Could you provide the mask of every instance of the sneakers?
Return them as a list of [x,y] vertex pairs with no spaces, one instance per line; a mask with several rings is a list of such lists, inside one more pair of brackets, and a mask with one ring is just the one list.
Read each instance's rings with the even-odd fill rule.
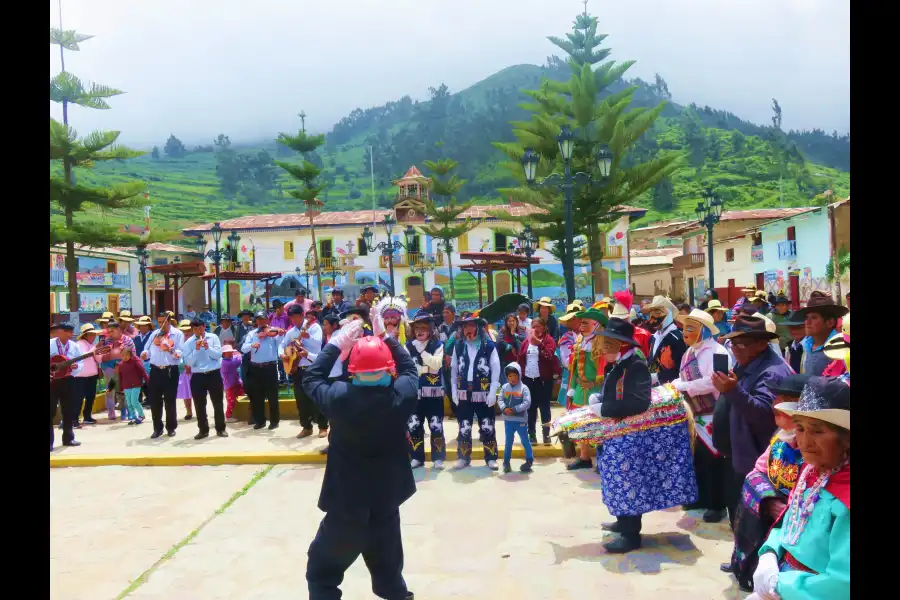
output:
[[461,469],[465,468],[469,466],[469,461],[465,459],[458,459],[455,464],[454,467],[456,469]]
[[227,417],[226,419],[226,423],[237,423],[238,421],[238,419],[232,416],[233,417]]
[[414,469],[421,467],[424,463],[416,459],[412,459],[410,463],[411,468]]
[[520,472],[525,473],[527,473],[532,472],[533,468],[532,470],[533,461],[525,461],[520,467]]
[[502,469],[504,474],[507,474],[511,472],[511,465],[508,463],[504,462],[503,465]]
[[488,468],[493,471],[497,471],[499,467],[498,468],[498,464],[496,460],[488,460],[487,463]]
[[217,436],[220,437],[227,437],[230,435],[224,430],[220,431],[217,431]]
[[143,417],[137,417],[139,418],[135,419],[135,424],[138,425],[142,424],[144,422],[145,418]]
[[97,424],[97,421],[91,417],[92,418],[85,418],[83,421],[84,424],[89,424],[94,425],[92,424]]
[[437,470],[442,470],[444,467],[444,461],[442,460],[435,460],[433,464],[433,468]]

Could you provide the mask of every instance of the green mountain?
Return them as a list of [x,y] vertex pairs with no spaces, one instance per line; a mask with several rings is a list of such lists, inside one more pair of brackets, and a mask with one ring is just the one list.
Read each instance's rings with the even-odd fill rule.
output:
[[[460,160],[459,175],[469,180],[460,196],[486,203],[502,203],[495,190],[510,183],[497,165],[502,158],[490,142],[513,140],[510,122],[528,117],[518,105],[526,99],[521,90],[539,88],[541,78],[568,80],[568,66],[552,58],[547,66],[521,65],[509,67],[453,95],[445,85],[429,89],[430,100],[418,103],[407,96],[379,107],[355,110],[335,124],[320,152],[311,159],[324,168],[326,210],[352,210],[372,207],[369,147],[374,149],[375,204],[387,208],[394,193],[391,181],[402,175],[410,165],[446,156]],[[683,106],[670,102],[653,130],[647,133],[635,148],[633,160],[645,159],[660,151],[681,150],[686,156],[685,167],[636,202],[650,210],[644,221],[677,216],[691,217],[703,185],[712,185],[731,209],[807,205],[828,188],[840,196],[849,194],[849,136],[829,135],[820,130],[781,133],[772,127],[749,123],[726,111],[693,105]],[[146,180],[152,203],[153,226],[176,227],[252,214],[300,212],[298,204],[286,192],[292,184],[273,163],[273,159],[290,159],[294,151],[276,145],[273,140],[257,144],[231,145],[222,135],[214,144],[181,151],[177,140],[161,141],[159,152],[132,160],[103,163],[90,170],[79,170],[77,174],[80,183],[107,184],[132,180]],[[653,84],[638,79],[618,82],[611,92],[636,84],[635,106],[651,106],[669,98],[666,82],[658,77]],[[141,223],[142,213],[94,216],[123,223]]]

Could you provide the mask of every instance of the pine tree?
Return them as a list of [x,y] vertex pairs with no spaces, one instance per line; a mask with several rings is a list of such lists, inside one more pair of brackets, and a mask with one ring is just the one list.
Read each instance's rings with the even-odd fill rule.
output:
[[432,223],[418,228],[419,230],[432,237],[441,241],[448,263],[451,301],[455,301],[455,291],[452,258],[453,242],[477,226],[481,221],[468,218],[461,222],[457,218],[473,206],[474,202],[458,205],[455,197],[466,181],[458,178],[453,172],[458,165],[457,161],[446,158],[436,162],[428,160],[424,162],[425,168],[432,172],[430,190],[431,196],[447,198],[445,204],[441,207],[432,199],[425,200],[425,213]]
[[170,134],[170,137],[168,138],[163,150],[166,155],[171,158],[181,158],[186,154],[186,149],[184,145],[174,134]]
[[120,131],[96,131],[81,139],[69,124],[69,106],[73,105],[104,110],[110,108],[105,99],[122,94],[122,91],[95,83],[86,84],[65,69],[65,50],[80,51],[79,43],[94,37],[63,29],[60,15],[60,29],[50,28],[50,45],[59,45],[62,71],[50,80],[50,100],[62,104],[63,123],[50,118],[50,160],[62,165],[62,176],[50,174],[50,202],[60,208],[65,220],[63,225],[50,222],[50,247],[63,242],[66,247],[66,266],[68,277],[68,299],[70,319],[74,326],[80,326],[77,274],[78,265],[75,253],[75,244],[98,247],[114,245],[133,245],[150,241],[123,232],[110,223],[101,221],[87,221],[75,222],[75,213],[83,211],[93,205],[104,211],[141,206],[149,203],[142,193],[147,189],[144,182],[130,182],[107,187],[96,187],[75,183],[73,168],[91,168],[98,161],[132,158],[145,153],[116,145]]
[[595,153],[599,144],[606,144],[614,155],[609,176],[602,186],[576,188],[573,197],[574,235],[583,234],[588,238],[588,250],[595,278],[599,276],[604,245],[603,225],[619,218],[616,208],[633,201],[679,167],[680,154],[671,153],[626,167],[621,164],[641,136],[651,128],[667,103],[662,102],[652,109],[639,108],[628,110],[637,86],[631,86],[615,93],[609,93],[607,88],[621,78],[634,62],[603,61],[611,50],[597,48],[607,35],[597,33],[597,19],[584,12],[576,18],[572,32],[564,39],[552,37],[548,39],[569,54],[569,64],[572,74],[568,82],[559,82],[543,79],[539,90],[525,92],[534,101],[522,107],[532,113],[530,121],[512,122],[516,143],[494,143],[510,160],[502,164],[521,185],[517,187],[498,190],[501,194],[543,210],[544,214],[515,218],[503,211],[489,211],[496,218],[531,224],[537,235],[552,239],[564,239],[565,224],[564,195],[560,190],[548,188],[532,189],[525,184],[521,161],[525,148],[532,148],[543,157],[537,169],[539,177],[563,170],[556,139],[562,124],[570,124],[577,132],[571,163],[572,172],[583,171],[598,179]]
[[286,171],[291,177],[303,183],[304,187],[297,190],[289,190],[289,194],[302,202],[306,209],[305,213],[309,219],[312,242],[312,251],[316,276],[318,295],[320,299],[324,297],[324,292],[317,246],[314,219],[320,212],[319,210],[325,203],[317,197],[325,188],[317,180],[321,172],[320,168],[311,163],[307,158],[317,148],[325,143],[325,135],[308,135],[302,129],[295,135],[280,133],[276,142],[301,154],[304,159],[300,164],[281,161],[275,161],[277,165]]

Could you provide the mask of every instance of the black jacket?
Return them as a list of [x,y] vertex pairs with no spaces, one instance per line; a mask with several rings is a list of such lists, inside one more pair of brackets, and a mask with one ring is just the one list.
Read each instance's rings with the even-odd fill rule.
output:
[[[666,334],[660,341],[656,348],[651,348],[652,355],[649,359],[651,372],[657,373],[658,381],[659,384],[667,383],[679,378],[682,359],[687,350],[687,346],[683,339],[682,333],[676,326]],[[662,351],[667,347],[671,348],[671,357],[673,365],[671,368],[664,368],[659,362]],[[651,345],[655,339],[651,337]]]
[[239,349],[243,343],[244,339],[249,332],[255,329],[255,327],[252,323],[248,325],[243,323],[243,320],[234,326],[235,334],[235,348]]
[[343,300],[339,303],[332,303],[332,307],[325,306],[321,313],[319,321],[320,321],[329,315],[333,315],[339,318],[341,314],[342,314],[349,310],[353,307],[347,300]]
[[[649,409],[651,397],[651,378],[647,364],[635,354],[621,361],[606,367],[604,382],[602,390],[601,417],[623,418],[643,413]],[[622,398],[617,400],[617,382],[624,377]]]
[[415,493],[416,487],[408,456],[407,423],[409,416],[415,409],[418,392],[418,371],[410,355],[393,339],[385,338],[396,363],[398,376],[391,387],[358,387],[342,380],[329,383],[328,376],[340,353],[336,346],[327,343],[314,363],[306,371],[303,378],[303,389],[328,418],[331,427],[330,443],[324,478],[318,504],[321,511],[338,513],[350,518],[367,518],[370,511],[394,510]]

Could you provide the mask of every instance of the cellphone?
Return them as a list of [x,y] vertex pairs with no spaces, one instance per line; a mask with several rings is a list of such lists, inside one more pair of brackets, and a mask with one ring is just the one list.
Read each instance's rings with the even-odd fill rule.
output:
[[715,354],[713,357],[713,371],[723,374],[727,374],[729,371],[729,362],[728,355],[724,354]]

